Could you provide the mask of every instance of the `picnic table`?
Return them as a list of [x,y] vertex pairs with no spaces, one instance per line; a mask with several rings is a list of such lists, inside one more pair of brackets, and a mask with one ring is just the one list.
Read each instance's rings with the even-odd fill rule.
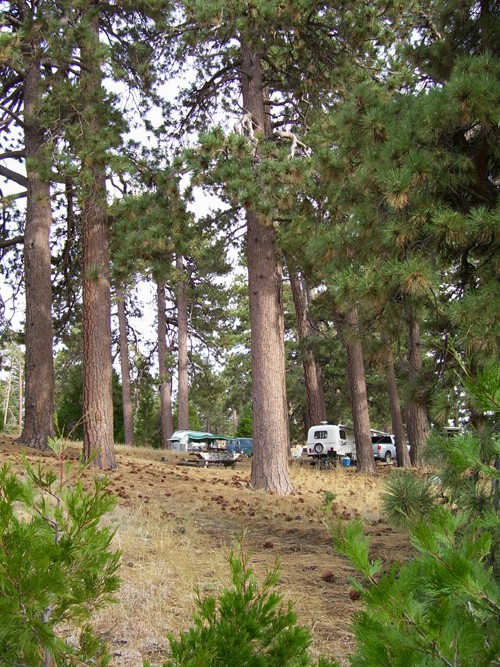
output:
[[240,458],[241,454],[238,452],[230,452],[226,450],[192,450],[188,453],[197,460],[197,464],[207,468],[210,465],[222,465],[225,467],[230,467],[235,468],[237,460]]

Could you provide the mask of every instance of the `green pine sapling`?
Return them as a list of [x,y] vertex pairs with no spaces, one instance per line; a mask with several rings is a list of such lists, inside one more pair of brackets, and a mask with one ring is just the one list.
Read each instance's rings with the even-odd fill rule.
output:
[[247,556],[240,541],[238,554],[231,552],[229,558],[232,586],[223,590],[218,599],[213,596],[203,598],[197,590],[197,611],[194,616],[194,625],[187,633],[182,633],[179,639],[169,635],[172,656],[163,667],[308,667],[316,663],[320,667],[336,667],[337,663],[324,660],[314,661],[309,653],[311,638],[309,631],[297,623],[297,617],[292,604],[284,605],[280,594],[273,590],[279,580],[278,564],[268,573],[262,585],[258,583],[248,563]]
[[94,478],[92,491],[85,491],[82,476],[85,467],[82,463],[75,469],[65,459],[65,444],[61,440],[49,442],[58,460],[58,471],[40,465],[36,467],[23,457],[24,478],[15,474],[7,464],[0,468],[0,664],[9,667],[53,667],[108,664],[109,659],[106,649],[87,623],[82,629],[78,647],[74,647],[62,637],[59,631],[62,624],[86,623],[97,608],[111,600],[119,585],[117,574],[120,553],[111,547],[113,530],[100,524],[103,516],[113,508],[114,500],[108,493],[106,479]]

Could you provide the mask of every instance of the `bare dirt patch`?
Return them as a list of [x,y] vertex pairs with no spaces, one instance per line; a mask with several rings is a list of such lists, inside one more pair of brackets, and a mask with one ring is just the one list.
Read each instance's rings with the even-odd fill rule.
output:
[[[203,593],[215,593],[228,584],[227,556],[234,541],[242,537],[256,575],[261,579],[279,558],[281,575],[280,591],[286,600],[293,600],[301,623],[313,631],[313,654],[333,657],[345,664],[354,644],[348,628],[351,615],[362,607],[352,592],[351,578],[354,573],[345,560],[334,553],[321,507],[327,492],[334,493],[333,512],[343,519],[362,517],[372,541],[373,557],[384,559],[388,563],[406,559],[411,552],[405,534],[384,523],[380,514],[380,497],[384,479],[393,469],[383,463],[376,478],[357,474],[353,468],[319,470],[293,462],[291,470],[296,493],[285,498],[252,491],[249,487],[251,461],[238,462],[236,469],[213,467],[206,468],[181,466],[183,455],[150,449],[117,446],[118,470],[105,472],[110,482],[110,492],[117,497],[117,507],[107,520],[116,528],[116,545],[122,552],[120,573],[122,580],[118,603],[101,611],[95,620],[98,628],[108,639],[114,652],[114,666],[140,667],[143,658],[159,664],[169,648],[166,635],[188,629],[192,623],[196,587]],[[0,463],[7,462],[19,469],[21,450],[34,462],[41,460],[48,465],[53,464],[53,457],[20,447],[7,437],[0,435]],[[73,445],[68,450],[68,458],[77,461],[81,449]],[[87,479],[103,472],[89,469],[84,473]]]

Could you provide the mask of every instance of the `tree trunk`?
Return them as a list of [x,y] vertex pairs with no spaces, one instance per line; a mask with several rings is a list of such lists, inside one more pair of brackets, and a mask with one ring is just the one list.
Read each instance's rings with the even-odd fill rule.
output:
[[23,413],[22,409],[23,403],[23,374],[21,365],[19,365],[18,372],[18,432],[20,436],[22,432],[23,421],[22,417]]
[[[284,324],[282,294],[282,272],[275,248],[273,227],[264,224],[250,204],[246,209],[247,231],[248,282],[251,332],[253,428],[254,452],[252,463],[251,487],[279,494],[287,494],[293,491],[288,462],[289,448],[289,435],[285,375]],[[244,110],[250,114],[255,128],[267,138],[271,137],[272,131],[269,118],[265,115],[264,94],[260,57],[247,43],[241,42],[242,65],[241,84]]]
[[313,351],[307,348],[307,340],[311,333],[311,328],[308,318],[308,296],[303,277],[299,275],[298,271],[289,264],[288,268],[292,295],[295,307],[297,322],[298,340],[301,351],[308,405],[308,425],[316,425],[326,420],[326,408],[321,369],[316,363]]
[[[109,248],[106,191],[105,156],[97,153],[86,155],[82,163],[82,177],[83,203],[81,215],[83,252],[82,262],[83,274],[83,397],[84,435],[83,454],[85,460],[92,460],[94,466],[109,469],[116,468],[113,433],[111,330],[111,314]],[[82,93],[87,105],[87,121],[86,134],[92,143],[102,133],[102,119],[97,108],[93,108],[93,103],[102,101],[102,77],[100,64],[96,59],[99,43],[98,18],[91,18],[88,31],[82,38],[81,50],[82,66]]]
[[[48,449],[48,438],[53,436],[54,388],[52,308],[50,233],[52,220],[50,186],[40,175],[44,167],[42,153],[44,145],[44,135],[36,117],[40,94],[40,64],[36,60],[29,65],[24,82],[24,107],[26,166],[28,186],[26,219],[24,239],[24,275],[26,302],[25,345],[25,410],[24,427],[19,440],[28,446],[43,450]],[[39,48],[34,44],[33,53]]]
[[407,424],[409,440],[411,448],[410,454],[412,465],[423,465],[423,449],[427,441],[429,430],[427,411],[420,386],[423,365],[421,349],[420,332],[418,321],[412,316],[409,321],[408,344],[408,363],[409,369],[408,373],[410,394],[407,406]]
[[390,341],[387,336],[383,334],[383,339],[385,347],[385,367],[387,386],[388,401],[391,415],[392,429],[395,439],[398,467],[410,467],[411,463],[406,441],[406,436],[403,421],[396,378],[394,366],[394,360]]
[[7,425],[8,421],[8,415],[10,407],[10,398],[12,387],[12,371],[13,373],[12,366],[9,371],[7,388],[5,398],[4,407],[3,430],[6,430]]
[[376,474],[377,470],[372,447],[370,423],[362,346],[358,331],[359,327],[357,309],[351,309],[343,317],[338,314],[334,315],[337,329],[345,347],[347,359],[347,382],[349,391],[353,422],[357,459],[357,471],[361,473]]
[[127,334],[127,322],[125,308],[125,298],[123,290],[120,286],[116,286],[116,291],[120,346],[120,358],[122,389],[122,398],[124,422],[124,428],[125,444],[130,445],[135,445],[134,429],[133,408],[130,377],[130,373],[129,350]]
[[169,440],[173,432],[172,398],[171,391],[171,372],[169,359],[169,355],[171,351],[167,344],[166,335],[167,331],[166,310],[165,293],[163,284],[157,283],[158,334],[158,347],[159,363],[160,385],[160,403],[162,435],[162,443],[164,448],[169,448],[171,444]]
[[[178,324],[178,429],[189,429],[188,363],[188,351],[187,347],[188,337],[188,287],[185,278],[181,277],[178,283],[177,292]],[[176,265],[179,273],[182,277],[184,273],[183,256],[178,256],[176,260]]]

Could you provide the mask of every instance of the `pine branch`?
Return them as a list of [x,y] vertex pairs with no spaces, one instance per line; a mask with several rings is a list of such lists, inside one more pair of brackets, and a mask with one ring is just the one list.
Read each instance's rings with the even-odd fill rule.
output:
[[284,139],[291,139],[291,145],[289,157],[292,158],[294,157],[298,145],[307,151],[307,146],[299,140],[293,132],[286,131],[284,132],[279,132],[278,137]]
[[11,14],[4,14],[5,19],[6,19],[13,25],[15,25],[19,27],[22,27],[23,23],[21,20],[15,17]]
[[234,129],[236,133],[241,134],[247,136],[250,142],[256,147],[258,142],[255,136],[253,124],[252,113],[246,112],[240,120],[234,125]]
[[227,75],[237,67],[237,63],[230,63],[219,70],[203,83],[201,87],[194,90],[194,98],[186,114],[180,124],[178,134],[180,136],[189,119],[194,115],[196,111],[206,99],[210,96],[210,92],[214,87],[216,83],[224,83],[227,79]]
[[438,41],[443,41],[443,36],[437,29],[434,23],[428,14],[422,10],[421,10],[419,15],[425,27],[429,29],[433,37]]
[[[4,197],[3,198],[4,201],[14,201],[20,199],[26,198],[27,196],[27,190],[23,190],[25,191],[17,192],[19,193],[10,194]],[[1,190],[0,191],[0,197],[2,197]]]
[[28,188],[28,178],[2,165],[0,165],[0,175],[9,180],[14,182],[23,187]]
[[[430,650],[429,654],[434,657],[438,657],[443,663],[447,667],[457,667],[457,665],[449,661],[442,655],[437,646],[435,642],[429,642]],[[424,641],[427,641],[427,635],[422,631],[411,617],[405,612],[403,616],[407,623],[414,628]]]
[[25,156],[25,150],[23,149],[19,149],[21,150],[16,150],[8,151],[4,153],[0,154],[0,160],[12,158],[24,158]]
[[10,239],[2,240],[0,242],[0,249],[11,247],[20,244],[24,243],[24,236],[17,236]]
[[9,116],[12,120],[14,120],[18,123],[20,127],[25,128],[25,125],[22,119],[15,113],[10,109],[9,108],[4,106],[5,105],[0,105],[0,110],[2,110],[3,111],[5,115]]

